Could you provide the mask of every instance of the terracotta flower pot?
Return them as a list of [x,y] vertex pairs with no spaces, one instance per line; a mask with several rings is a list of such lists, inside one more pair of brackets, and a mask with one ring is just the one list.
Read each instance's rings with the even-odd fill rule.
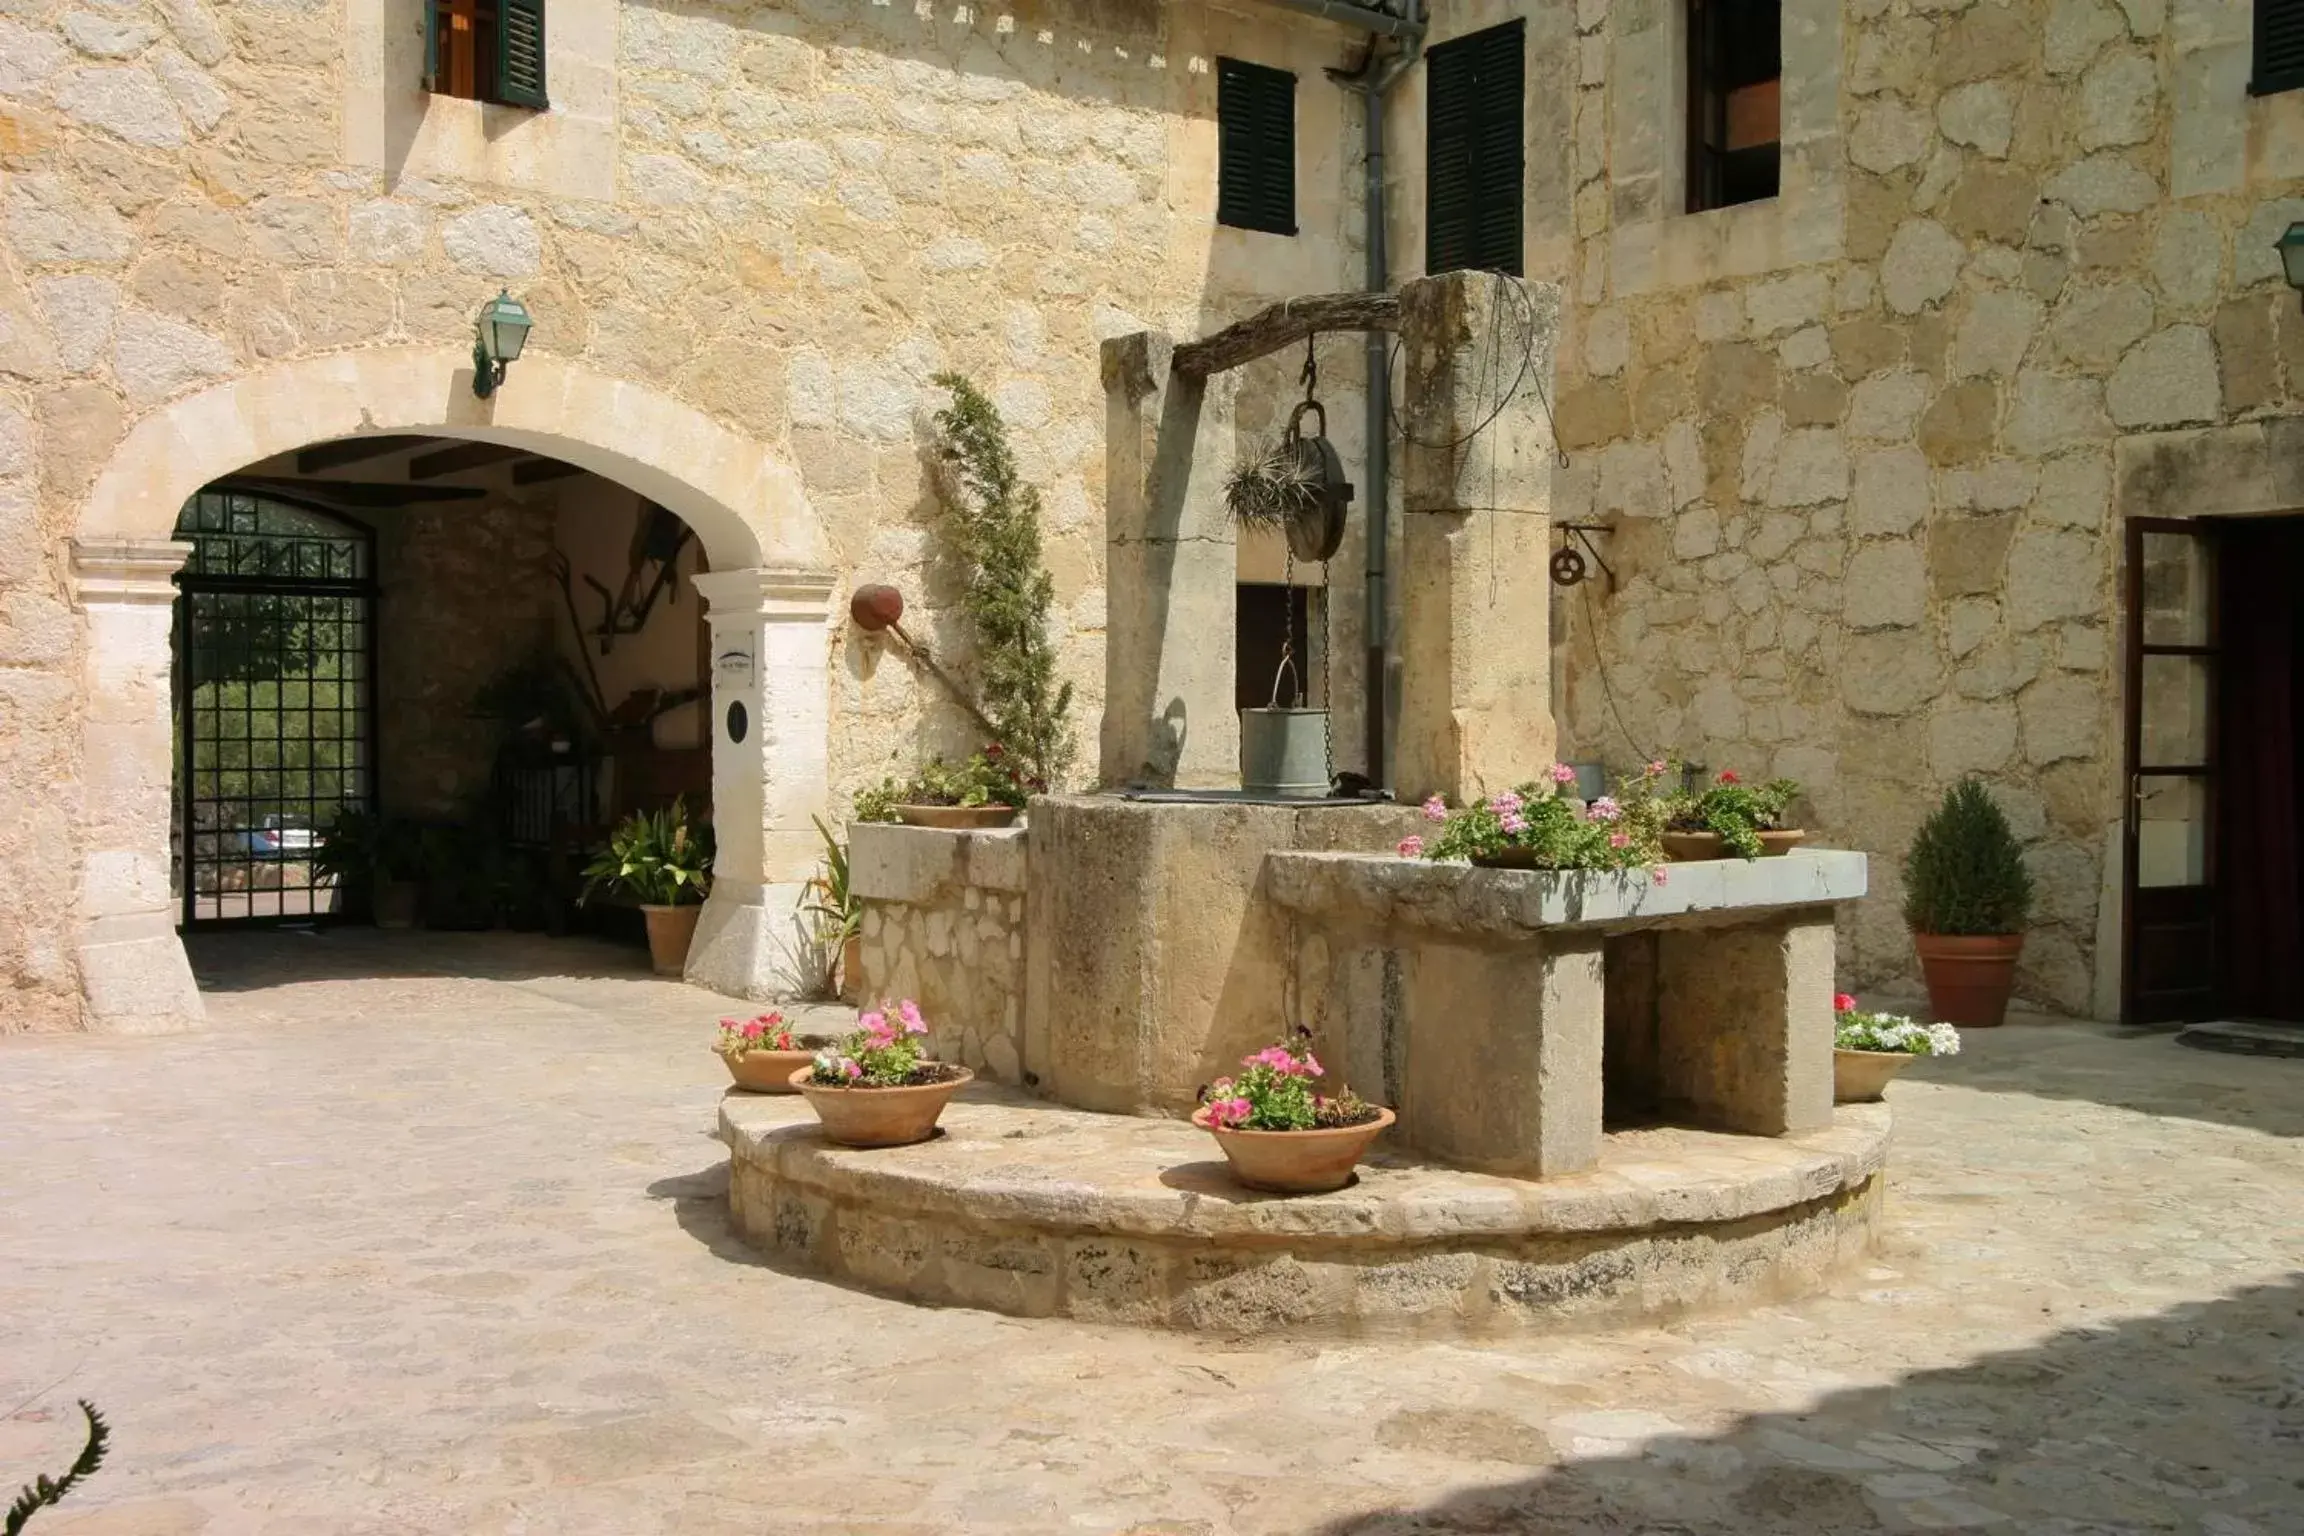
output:
[[1834,1047],[1834,1098],[1839,1103],[1880,1101],[1886,1085],[1917,1058],[1912,1053],[1863,1051]]
[[652,967],[656,975],[676,977],[683,975],[686,959],[702,908],[698,905],[667,906],[644,904],[641,909],[645,919]]
[[[1718,834],[1707,831],[1667,831],[1661,834],[1661,843],[1668,860],[1674,862],[1695,862],[1735,857]],[[1781,856],[1802,842],[1806,836],[1804,829],[1761,830],[1758,834],[1762,847],[1762,857]]]
[[797,1091],[793,1083],[795,1073],[809,1066],[813,1053],[805,1050],[753,1050],[737,1054],[715,1053],[720,1055],[737,1087],[753,1092],[771,1094],[790,1094]]
[[1252,1189],[1285,1194],[1328,1192],[1345,1187],[1373,1140],[1395,1122],[1393,1111],[1379,1107],[1378,1118],[1359,1125],[1337,1128],[1279,1132],[1219,1129],[1209,1123],[1205,1106],[1192,1116],[1193,1123],[1214,1136],[1229,1161],[1235,1180]]
[[982,830],[1003,828],[1013,825],[1019,814],[1018,808],[1003,804],[975,806],[899,804],[893,808],[901,823],[911,826],[948,830]]
[[924,1141],[932,1135],[943,1108],[956,1093],[974,1079],[972,1071],[958,1067],[946,1081],[923,1085],[896,1087],[832,1087],[809,1082],[812,1068],[804,1066],[787,1080],[804,1095],[821,1122],[826,1138],[840,1145],[861,1148],[895,1147]]
[[2001,1026],[2013,987],[2015,967],[2023,945],[2023,935],[1937,935],[1914,932],[1912,937],[1929,993],[1930,1017],[1962,1028]]

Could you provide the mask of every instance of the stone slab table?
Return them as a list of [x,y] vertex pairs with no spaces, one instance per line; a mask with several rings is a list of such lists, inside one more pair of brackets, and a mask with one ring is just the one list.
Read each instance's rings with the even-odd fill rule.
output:
[[1660,884],[1647,873],[1512,871],[1354,854],[1273,852],[1264,871],[1269,899],[1287,918],[1296,1015],[1315,1030],[1331,1073],[1397,1110],[1397,1142],[1464,1168],[1537,1179],[1590,1169],[1599,1157],[1605,1102],[1678,1123],[1773,1137],[1808,1132],[1832,1123],[1833,906],[1866,893],[1866,857],[1856,852],[1799,851],[1776,858],[1669,865]]

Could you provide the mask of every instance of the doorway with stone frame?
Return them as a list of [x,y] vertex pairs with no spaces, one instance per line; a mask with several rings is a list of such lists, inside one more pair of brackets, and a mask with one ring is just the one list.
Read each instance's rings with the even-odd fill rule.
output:
[[2123,1018],[2139,1024],[2213,1022],[2237,1040],[2261,1030],[2304,1025],[2304,618],[2290,597],[2304,571],[2304,515],[2132,519],[2127,523],[2127,641],[2124,738],[2126,800],[2123,846]]

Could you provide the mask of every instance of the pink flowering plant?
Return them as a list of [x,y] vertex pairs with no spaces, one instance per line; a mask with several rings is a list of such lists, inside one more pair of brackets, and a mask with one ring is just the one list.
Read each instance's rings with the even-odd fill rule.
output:
[[779,1012],[771,1011],[748,1020],[725,1018],[720,1021],[717,1051],[725,1057],[738,1057],[750,1052],[791,1052],[803,1049]]
[[1312,1049],[1309,1031],[1299,1027],[1290,1038],[1243,1058],[1241,1072],[1204,1087],[1200,1094],[1209,1127],[1220,1130],[1297,1131],[1362,1125],[1379,1117],[1379,1112],[1345,1087],[1333,1097],[1315,1093],[1314,1086],[1324,1071]]
[[1423,803],[1423,815],[1438,829],[1430,835],[1405,838],[1398,848],[1402,856],[1441,860],[1491,859],[1524,850],[1535,868],[1566,870],[1620,870],[1649,867],[1662,862],[1659,835],[1665,822],[1660,802],[1648,795],[1601,795],[1587,803],[1572,796],[1577,774],[1566,764],[1554,764],[1542,778],[1453,810],[1438,795]]
[[895,1087],[942,1080],[948,1071],[925,1058],[924,1045],[928,1027],[918,1005],[910,998],[893,1005],[883,1004],[859,1014],[857,1030],[814,1056],[810,1081],[823,1086],[866,1087]]

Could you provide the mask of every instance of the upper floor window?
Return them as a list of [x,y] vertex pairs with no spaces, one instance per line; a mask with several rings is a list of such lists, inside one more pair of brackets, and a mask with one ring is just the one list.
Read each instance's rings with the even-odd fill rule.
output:
[[1219,157],[1217,222],[1229,226],[1284,235],[1295,235],[1295,75],[1282,70],[1222,57],[1217,60]]
[[1522,276],[1523,228],[1525,20],[1517,20],[1435,46],[1427,51],[1426,271],[1433,274],[1460,269],[1481,269]]
[[1688,0],[1689,79],[1688,100],[1687,209],[1693,213],[1777,196],[1780,166],[1781,0]]
[[436,94],[534,108],[547,107],[544,0],[425,0],[426,34],[426,89]]
[[2252,68],[2249,93],[2263,95],[2304,87],[2304,0],[2254,0]]

